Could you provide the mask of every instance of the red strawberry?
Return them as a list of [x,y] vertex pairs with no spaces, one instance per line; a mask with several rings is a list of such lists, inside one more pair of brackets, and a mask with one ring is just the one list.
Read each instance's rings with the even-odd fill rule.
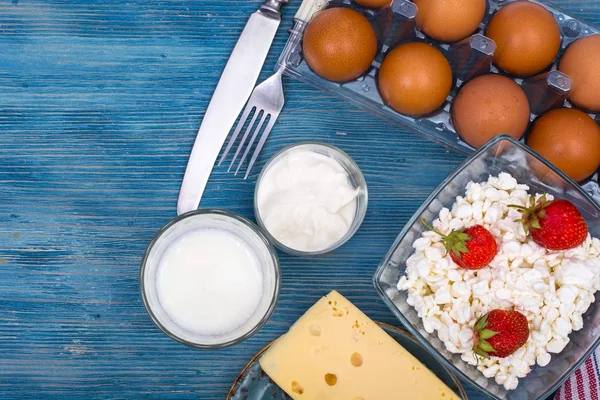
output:
[[536,204],[533,195],[531,198],[531,204],[530,208],[513,205],[510,206],[520,210],[523,218],[518,221],[523,223],[524,230],[530,233],[534,242],[543,247],[550,250],[566,250],[579,246],[586,238],[588,234],[587,224],[578,209],[568,200],[559,200],[547,201],[544,194]]
[[529,327],[527,319],[524,315],[517,311],[509,310],[494,309],[477,320],[475,327],[475,341],[474,352],[479,355],[485,358],[490,358],[491,356],[503,358],[512,354],[525,344],[529,337]]
[[480,225],[476,225],[462,230],[450,232],[448,235],[444,235],[432,228],[423,220],[421,220],[424,225],[442,237],[442,241],[447,251],[454,262],[461,267],[470,270],[478,270],[488,265],[493,259],[497,253],[497,245],[495,240],[491,233],[484,227]]

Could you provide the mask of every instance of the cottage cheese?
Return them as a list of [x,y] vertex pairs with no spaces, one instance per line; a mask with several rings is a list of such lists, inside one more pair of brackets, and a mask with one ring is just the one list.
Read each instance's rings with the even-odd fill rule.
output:
[[[516,389],[519,378],[525,377],[533,365],[547,366],[551,359],[551,354],[561,352],[569,342],[569,334],[583,327],[583,315],[594,300],[594,293],[600,289],[600,240],[589,235],[579,247],[565,251],[549,251],[539,246],[527,236],[521,224],[515,221],[521,217],[520,211],[507,206],[513,204],[525,206],[530,202],[529,186],[520,184],[510,174],[502,173],[497,177],[490,176],[487,182],[467,184],[465,196],[456,198],[451,210],[443,208],[432,226],[443,234],[478,224],[483,225],[495,236],[498,246],[498,253],[488,267],[475,271],[459,268],[446,253],[439,234],[427,230],[414,243],[415,253],[406,261],[407,271],[398,283],[398,289],[408,291],[407,303],[415,308],[427,332],[436,333],[448,351],[461,354],[463,360],[479,369],[486,378],[492,378],[507,390]],[[530,336],[526,344],[512,355],[502,359],[495,357],[477,360],[473,348],[474,324],[479,317],[496,308],[517,310],[525,315],[529,322]],[[546,198],[552,200],[552,196],[547,193]],[[542,195],[535,194],[536,201]]]

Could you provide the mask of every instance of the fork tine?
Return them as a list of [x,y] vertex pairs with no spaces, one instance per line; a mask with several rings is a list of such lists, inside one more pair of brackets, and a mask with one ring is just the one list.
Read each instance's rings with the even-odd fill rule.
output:
[[244,179],[247,179],[254,164],[268,137],[277,119],[278,115],[271,115],[269,122],[266,127],[258,142],[251,159],[249,163],[245,174]]
[[234,132],[229,141],[217,165],[220,166],[226,157],[231,148],[235,142],[245,123],[251,110],[255,107],[249,102],[245,108],[243,113],[239,120]]
[[236,170],[234,175],[238,175],[237,174],[242,166],[250,150],[255,141],[257,136],[261,129],[263,124],[264,124],[266,118],[269,114],[265,111],[263,109],[263,114],[260,121],[251,138],[245,150],[238,166]]
[[237,148],[233,158],[228,168],[228,173],[233,168],[235,161],[237,158],[246,141],[249,134],[252,129],[257,117],[261,110],[257,108],[254,113],[252,118],[244,133],[242,138]]

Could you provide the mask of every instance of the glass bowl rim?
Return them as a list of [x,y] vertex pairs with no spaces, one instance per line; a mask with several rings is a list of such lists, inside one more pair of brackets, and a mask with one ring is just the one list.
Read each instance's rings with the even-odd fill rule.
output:
[[[342,246],[353,237],[360,227],[365,218],[368,206],[368,189],[366,180],[360,168],[357,164],[347,153],[335,146],[325,143],[317,141],[302,141],[284,147],[267,160],[260,173],[255,184],[254,197],[254,212],[257,223],[264,234],[271,242],[274,246],[286,253],[297,256],[313,256],[322,255],[333,251]],[[316,251],[302,251],[291,248],[283,244],[272,235],[265,226],[258,207],[258,190],[266,172],[277,159],[285,153],[301,146],[310,146],[323,147],[336,153],[349,164],[360,179],[358,187],[364,198],[364,207],[358,209],[351,226],[356,226],[348,231],[342,238],[331,246],[322,250]],[[341,166],[346,169],[345,165]]]
[[[246,218],[230,211],[213,208],[200,208],[177,216],[159,229],[148,244],[143,255],[140,266],[139,277],[140,294],[145,308],[152,321],[161,331],[172,339],[186,346],[197,349],[220,349],[232,346],[240,343],[248,339],[260,330],[272,316],[279,300],[281,285],[281,269],[279,260],[276,250],[263,233],[260,228]],[[270,301],[270,305],[258,323],[251,329],[242,335],[226,342],[211,344],[205,344],[192,342],[184,339],[176,335],[163,325],[154,313],[150,305],[146,296],[144,279],[147,262],[152,249],[162,236],[166,232],[173,226],[183,220],[197,215],[217,215],[232,219],[243,224],[250,229],[260,240],[265,246],[270,256],[272,262],[273,274],[275,281],[273,295]]]
[[[454,180],[459,173],[485,152],[502,141],[509,142],[521,150],[544,164],[572,187],[580,195],[590,203],[600,212],[600,206],[573,180],[539,154],[511,136],[503,134],[495,136],[474,153],[456,167],[429,195],[406,223],[403,228],[378,266],[373,276],[372,281],[376,291],[387,306],[409,332],[415,336],[425,349],[441,360],[443,364],[462,379],[470,384],[479,392],[494,399],[502,400],[470,378],[452,363],[429,343],[395,305],[379,284],[381,277],[387,266],[389,260],[402,240],[419,217],[439,194],[444,187]],[[600,346],[600,334],[597,339],[581,358],[572,365],[555,384],[545,390],[537,399],[544,399],[558,389],[571,374],[580,367],[585,360]]]

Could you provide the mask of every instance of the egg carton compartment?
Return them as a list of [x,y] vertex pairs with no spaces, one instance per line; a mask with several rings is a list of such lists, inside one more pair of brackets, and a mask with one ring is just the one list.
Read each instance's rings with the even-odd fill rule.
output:
[[[543,6],[552,13],[561,30],[561,47],[553,63],[541,73],[532,77],[520,78],[507,75],[491,64],[496,46],[494,41],[484,36],[485,29],[493,14],[501,7],[516,0],[488,0],[485,16],[477,31],[471,36],[459,42],[447,44],[433,40],[418,30],[416,25],[417,7],[411,1],[396,0],[388,7],[379,10],[369,9],[359,5],[350,0],[330,0],[325,8],[348,7],[364,15],[372,24],[378,37],[378,52],[368,71],[356,80],[340,83],[327,80],[314,73],[305,60],[302,53],[302,37],[308,24],[297,20],[278,62],[277,66],[283,73],[348,101],[378,117],[400,126],[408,128],[423,137],[454,151],[468,155],[476,150],[461,139],[453,126],[450,110],[456,95],[463,84],[471,79],[486,73],[500,74],[509,77],[522,87],[529,101],[531,111],[530,122],[548,110],[559,107],[573,107],[567,99],[571,86],[571,78],[557,70],[557,64],[567,47],[579,38],[600,32],[600,30],[563,12],[546,2],[532,1]],[[398,113],[388,106],[379,94],[377,82],[377,73],[386,54],[398,45],[409,41],[419,41],[431,44],[443,53],[451,64],[453,75],[453,87],[443,106],[437,111],[424,117],[416,118]],[[599,173],[597,172],[580,185],[600,205]],[[600,115],[588,114],[600,124]]]

